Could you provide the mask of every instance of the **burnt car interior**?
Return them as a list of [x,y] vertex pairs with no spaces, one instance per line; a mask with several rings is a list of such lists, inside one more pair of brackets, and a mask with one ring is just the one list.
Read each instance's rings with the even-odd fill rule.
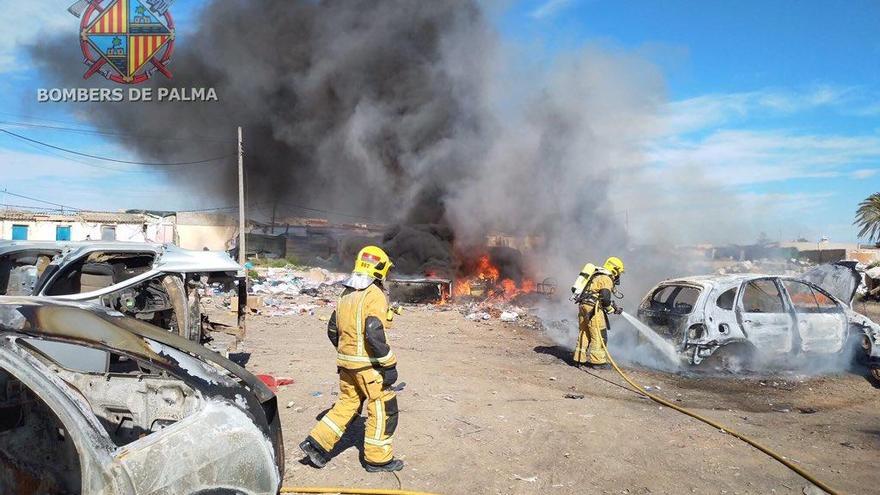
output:
[[648,317],[650,326],[656,331],[663,335],[677,339],[681,337],[681,323],[693,310],[700,293],[700,289],[685,285],[663,285],[655,290],[640,309],[643,314]]
[[813,287],[803,282],[792,280],[784,280],[783,284],[796,311],[803,313],[835,313],[842,312],[842,308],[827,295]]
[[9,494],[75,494],[81,492],[81,469],[77,451],[64,426],[47,404],[6,370],[0,367],[0,493]]
[[113,442],[119,447],[167,427],[199,410],[201,402],[200,394],[181,380],[171,377],[145,363],[123,355],[70,343],[27,339],[19,342],[35,356],[49,366],[66,383],[85,399]]
[[0,257],[0,295],[31,295],[36,281],[59,251],[51,249],[34,249],[11,253]]
[[[46,288],[45,294],[51,296],[84,293],[99,290],[125,281],[150,270],[156,257],[151,253],[130,253],[94,252],[61,268],[61,273],[56,277],[51,286]],[[51,276],[50,270],[44,273],[44,278]]]
[[[207,275],[189,274],[185,277],[180,274],[162,274],[104,295],[100,299],[102,305],[171,331],[191,340],[203,342],[210,341],[209,332],[219,329],[201,312],[198,289],[210,283],[219,283],[226,290],[236,285],[235,273],[212,273]],[[93,292],[119,284],[150,271],[155,263],[155,254],[151,252],[115,252],[97,251],[59,268],[53,265],[43,272],[36,285],[38,290],[50,297]],[[53,273],[59,270],[58,274],[53,280]]]
[[648,309],[655,311],[667,312],[673,315],[686,315],[691,313],[698,298],[700,293],[699,289],[690,286],[668,285],[657,289],[649,300]]
[[785,312],[782,298],[777,286],[771,279],[760,279],[748,282],[744,291],[742,300],[743,308],[746,313],[783,313]]

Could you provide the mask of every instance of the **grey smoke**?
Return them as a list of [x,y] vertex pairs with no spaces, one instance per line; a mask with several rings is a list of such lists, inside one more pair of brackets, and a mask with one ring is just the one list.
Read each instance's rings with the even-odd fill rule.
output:
[[[478,244],[489,230],[537,236],[545,241],[526,262],[533,276],[557,278],[562,296],[584,262],[617,255],[627,262],[624,306],[631,312],[646,289],[665,277],[693,273],[688,261],[634,247],[633,239],[670,249],[682,234],[703,229],[693,218],[711,185],[666,177],[651,166],[646,144],[663,132],[660,114],[667,97],[660,71],[642,57],[620,50],[585,45],[545,65],[531,64],[521,48],[501,43],[476,0],[417,1],[413,0],[213,0],[180,40],[171,66],[175,79],[154,78],[148,85],[175,87],[215,87],[221,102],[77,105],[76,110],[88,122],[140,136],[120,141],[148,160],[184,161],[234,152],[235,126],[244,126],[248,201],[251,215],[302,214],[294,205],[347,213],[400,226],[384,238],[401,271],[412,273],[451,262],[449,249]],[[212,165],[167,168],[168,177],[204,198],[205,206],[236,203],[235,159]],[[35,60],[55,86],[82,86],[79,48],[66,36],[31,47]],[[577,317],[571,303],[546,309],[557,319]],[[673,201],[686,215],[668,215],[670,198],[689,198],[693,203]],[[623,211],[633,211],[631,225]]]

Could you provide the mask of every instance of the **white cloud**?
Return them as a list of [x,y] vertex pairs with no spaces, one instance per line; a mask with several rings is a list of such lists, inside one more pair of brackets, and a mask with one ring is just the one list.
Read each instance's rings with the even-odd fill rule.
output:
[[38,1],[0,0],[0,10],[4,15],[3,34],[0,38],[0,74],[20,70],[21,62],[26,55],[23,51],[25,46],[33,43],[37,43],[42,36],[62,30],[70,32],[72,43],[76,41],[76,33],[78,29],[78,21],[66,10],[74,0],[42,0]]
[[789,115],[815,108],[845,104],[856,97],[856,89],[830,86],[824,85],[801,91],[767,89],[756,91],[719,94],[709,94],[672,102],[666,106],[664,114],[669,134],[679,134],[697,131],[710,127],[728,124],[735,121],[753,117],[772,115]]
[[[792,133],[784,130],[721,130],[712,132],[703,138],[674,137],[658,141],[648,153],[650,161],[663,168],[700,167],[709,179],[728,186],[763,183],[802,178],[838,177],[847,173],[853,166],[880,163],[880,135],[805,135]],[[854,177],[863,178],[873,175],[873,170],[865,168],[852,173]]]
[[535,19],[543,19],[551,17],[574,4],[574,0],[546,0],[546,1],[533,10],[529,15]]
[[850,175],[852,178],[861,180],[869,178],[877,174],[879,169],[870,169],[864,168],[866,169],[859,169],[852,171]]

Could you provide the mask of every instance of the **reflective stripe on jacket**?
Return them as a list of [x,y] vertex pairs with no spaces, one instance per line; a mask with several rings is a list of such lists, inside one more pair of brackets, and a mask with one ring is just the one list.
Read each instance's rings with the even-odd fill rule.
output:
[[337,354],[337,366],[348,369],[354,370],[372,367],[390,367],[396,365],[396,357],[387,345],[382,346],[383,355],[377,355],[375,346],[370,345],[370,340],[376,342],[376,338],[369,339],[367,335],[367,318],[374,317],[380,320],[384,328],[377,330],[382,333],[380,341],[385,342],[384,329],[389,327],[390,323],[387,319],[388,309],[388,301],[382,290],[377,285],[373,284],[362,290],[346,289],[338,301],[335,317],[338,335]]

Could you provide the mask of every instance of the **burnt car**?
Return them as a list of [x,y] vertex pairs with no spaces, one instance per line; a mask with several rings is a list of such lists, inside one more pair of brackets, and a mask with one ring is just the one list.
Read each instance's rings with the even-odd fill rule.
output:
[[0,493],[31,494],[107,494],[212,493],[277,494],[283,476],[284,454],[276,397],[258,378],[232,362],[198,344],[137,319],[97,306],[35,298],[8,297],[0,299]]
[[[240,340],[245,333],[246,283],[243,268],[223,252],[185,250],[176,246],[146,243],[93,241],[73,242],[0,241],[0,295],[32,295],[72,301],[91,301],[154,324],[197,342],[208,341],[210,332],[219,331],[230,334]],[[211,325],[200,305],[200,291],[212,284],[219,285],[225,290],[236,290],[238,319],[235,326]]]
[[648,292],[638,308],[638,318],[677,348],[678,352],[691,364],[698,365],[709,358],[727,368],[746,366],[761,358],[782,362],[779,358],[846,356],[855,348],[855,357],[867,362],[873,376],[880,380],[880,326],[852,309],[851,304],[861,280],[853,262],[817,267],[797,277],[750,274],[688,277],[663,281]]

